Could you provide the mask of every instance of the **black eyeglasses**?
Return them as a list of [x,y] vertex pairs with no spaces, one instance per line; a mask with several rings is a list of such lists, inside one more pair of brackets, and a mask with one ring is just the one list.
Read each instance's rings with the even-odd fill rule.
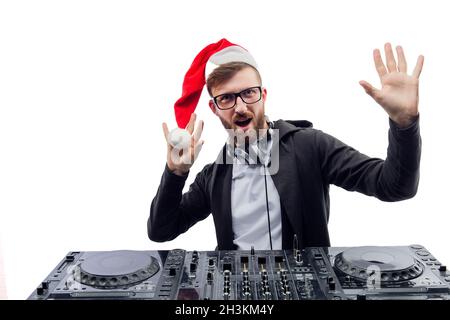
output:
[[245,89],[240,92],[236,93],[227,93],[223,94],[213,97],[213,100],[215,104],[219,109],[224,110],[230,109],[234,107],[237,103],[237,98],[240,97],[244,103],[249,104],[253,104],[261,100],[262,94],[261,96],[262,91],[261,86],[256,86]]

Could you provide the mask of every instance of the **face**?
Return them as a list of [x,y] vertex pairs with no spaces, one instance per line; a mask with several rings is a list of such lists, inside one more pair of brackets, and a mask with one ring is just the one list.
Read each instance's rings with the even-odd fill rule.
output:
[[[251,129],[256,130],[269,128],[266,122],[265,123],[264,112],[265,102],[267,93],[265,88],[262,88],[262,97],[258,102],[251,104],[247,104],[238,96],[235,107],[227,110],[221,110],[215,105],[212,99],[210,100],[209,105],[211,109],[219,118],[225,128],[235,130],[239,129],[245,132]],[[251,87],[259,86],[261,85],[255,71],[251,67],[245,68],[236,73],[231,79],[218,86],[211,89],[211,92],[214,97],[226,93],[237,93]]]

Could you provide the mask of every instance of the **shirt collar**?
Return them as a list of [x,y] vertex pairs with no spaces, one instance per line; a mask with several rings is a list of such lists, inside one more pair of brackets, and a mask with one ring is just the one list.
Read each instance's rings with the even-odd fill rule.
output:
[[270,162],[270,153],[273,142],[272,140],[274,123],[270,121],[266,115],[265,119],[269,127],[265,135],[259,138],[252,143],[247,143],[242,147],[234,147],[231,143],[230,138],[227,142],[227,151],[233,158],[233,164],[242,165],[259,165],[264,164],[267,166]]

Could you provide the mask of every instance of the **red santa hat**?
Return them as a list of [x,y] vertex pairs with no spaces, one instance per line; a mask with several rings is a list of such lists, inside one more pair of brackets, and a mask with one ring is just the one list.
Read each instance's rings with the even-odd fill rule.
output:
[[198,53],[184,78],[182,89],[182,96],[176,102],[174,106],[176,119],[177,123],[180,128],[185,128],[189,120],[191,115],[195,110],[206,82],[207,77],[214,69],[223,64],[230,62],[243,62],[247,63],[257,69],[256,61],[247,50],[240,46],[232,43],[225,39],[221,39],[219,42],[210,44]]

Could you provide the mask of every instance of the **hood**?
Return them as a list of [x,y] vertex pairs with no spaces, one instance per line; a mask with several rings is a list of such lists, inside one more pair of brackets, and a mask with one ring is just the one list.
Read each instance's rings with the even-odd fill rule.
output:
[[283,137],[290,133],[295,132],[299,130],[311,128],[313,127],[313,125],[310,121],[304,120],[278,120],[274,122],[274,129],[279,129],[279,133],[280,139],[283,139]]

